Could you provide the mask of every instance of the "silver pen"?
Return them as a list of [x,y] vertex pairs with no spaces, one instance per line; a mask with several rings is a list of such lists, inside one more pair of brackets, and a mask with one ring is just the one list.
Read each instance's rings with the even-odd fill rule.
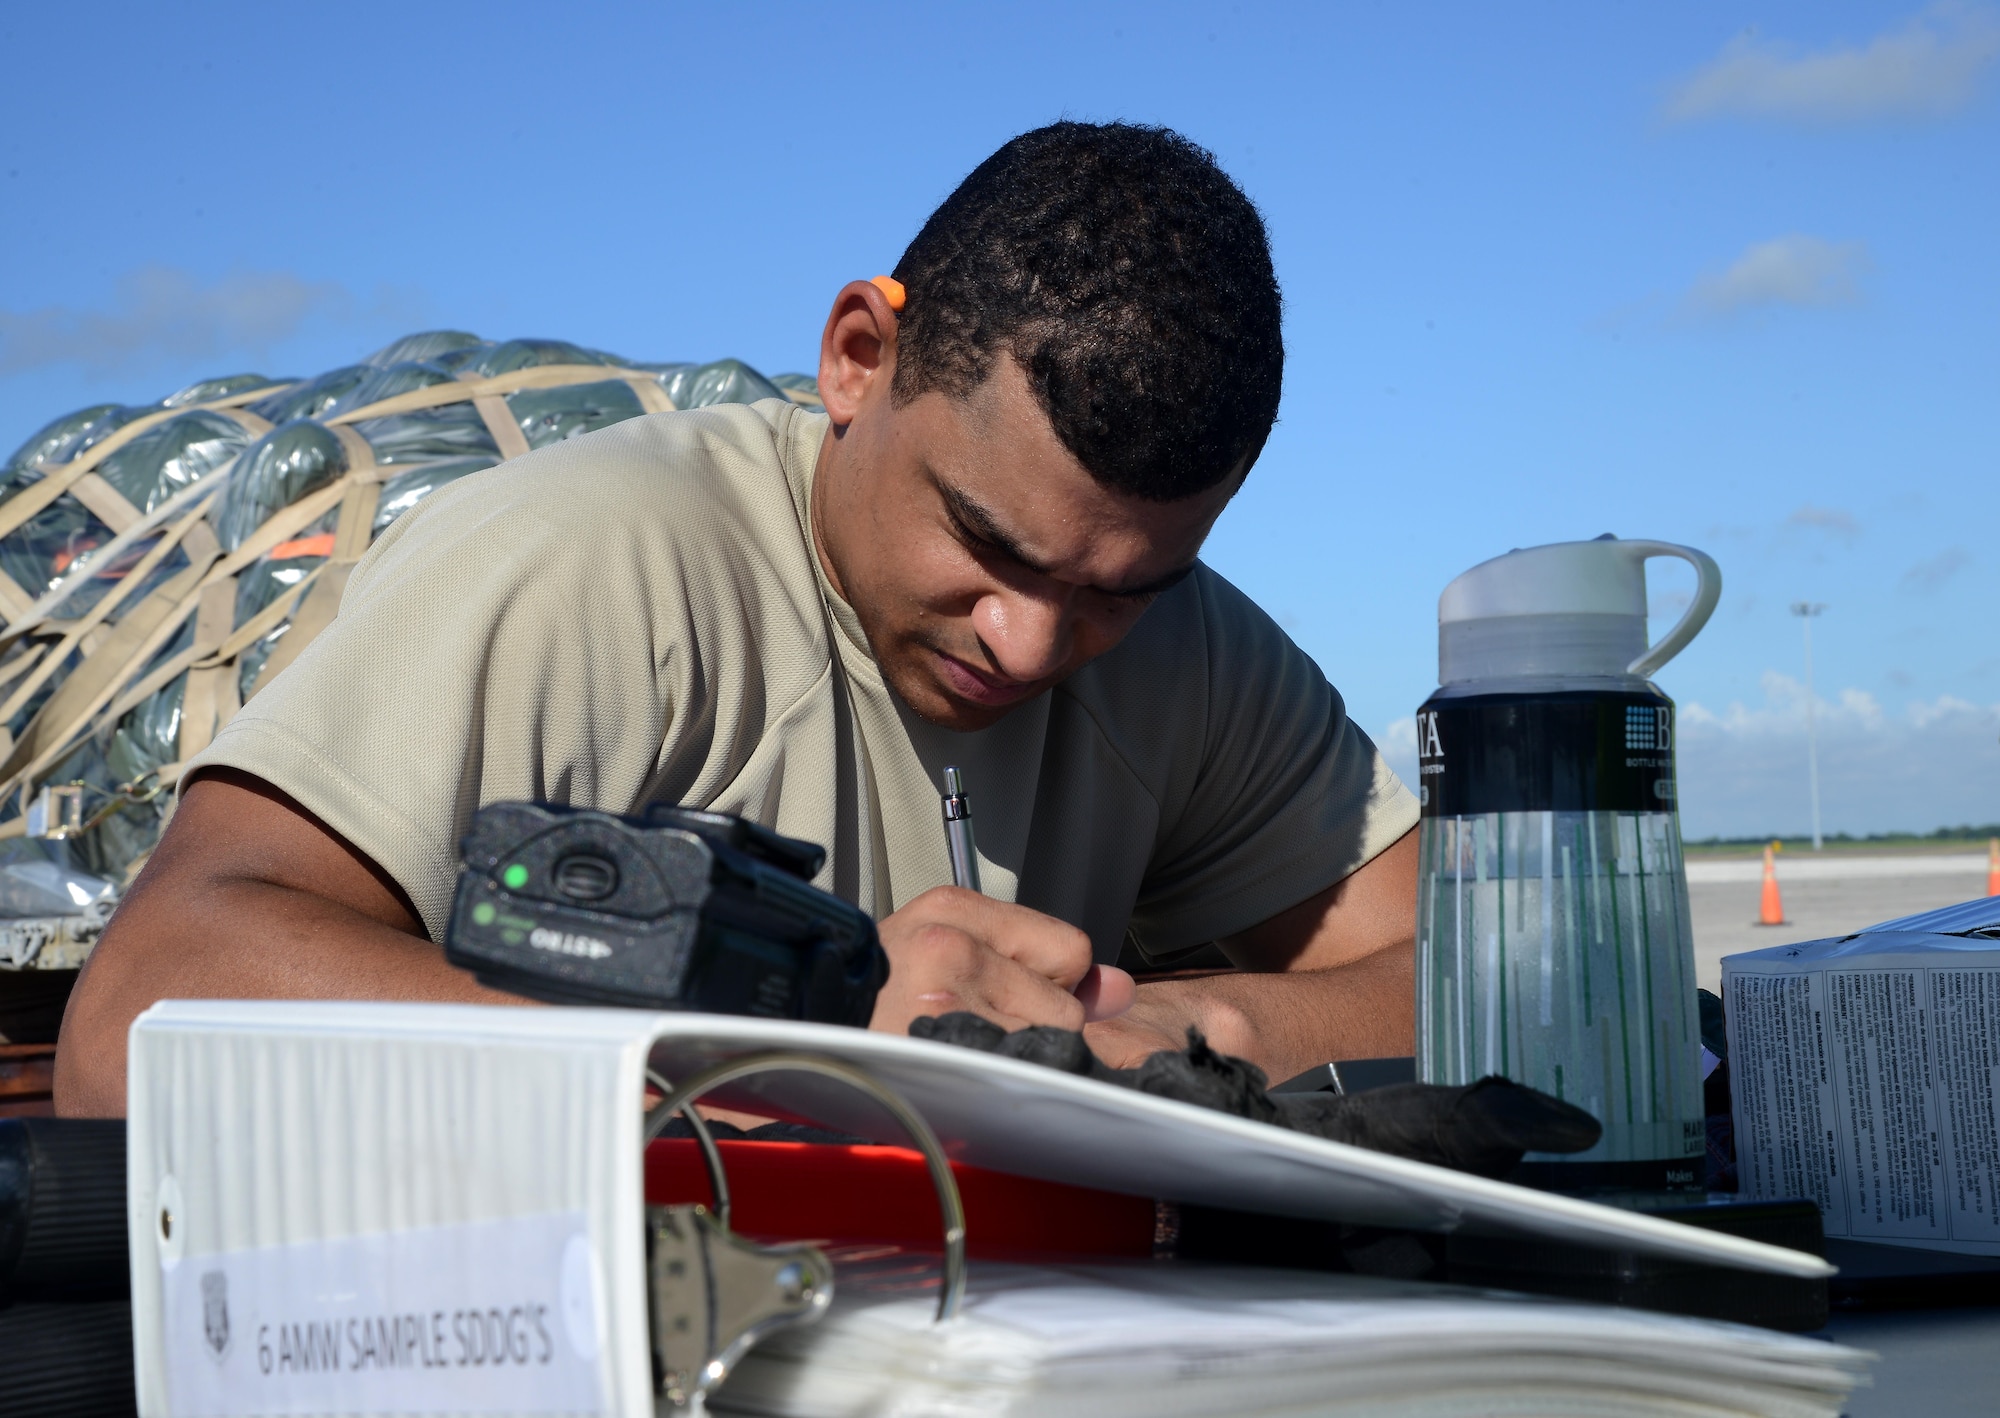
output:
[[943,769],[944,791],[941,800],[948,851],[951,863],[953,884],[976,892],[981,890],[969,801],[964,789],[961,772],[956,766]]

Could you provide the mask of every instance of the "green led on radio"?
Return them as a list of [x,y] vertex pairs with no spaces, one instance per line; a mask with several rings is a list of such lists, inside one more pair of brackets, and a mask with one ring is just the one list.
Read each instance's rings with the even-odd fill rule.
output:
[[525,886],[529,879],[529,870],[525,865],[518,863],[507,865],[502,874],[502,882],[509,890],[517,890]]

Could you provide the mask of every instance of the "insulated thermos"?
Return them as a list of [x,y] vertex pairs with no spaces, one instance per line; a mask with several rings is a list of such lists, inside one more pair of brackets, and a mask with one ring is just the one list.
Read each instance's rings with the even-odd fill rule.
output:
[[[1427,1083],[1458,1084],[1496,1073],[1583,1107],[1603,1122],[1603,1139],[1588,1153],[1527,1156],[1516,1180],[1560,1191],[1659,1193],[1703,1187],[1705,1144],[1692,938],[1675,798],[1674,705],[1649,679],[1705,625],[1721,591],[1715,561],[1690,547],[1607,537],[1517,550],[1463,572],[1439,599],[1439,687],[1417,714],[1421,816],[1418,924],[1418,1075]],[[1694,564],[1698,585],[1685,615],[1659,643],[1647,646],[1645,560],[1673,556]]]

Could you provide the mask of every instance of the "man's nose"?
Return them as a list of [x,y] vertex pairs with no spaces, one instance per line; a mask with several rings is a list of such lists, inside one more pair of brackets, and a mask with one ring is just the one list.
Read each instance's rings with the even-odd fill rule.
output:
[[1056,673],[1067,660],[1072,645],[1070,598],[995,592],[985,596],[976,604],[973,617],[975,629],[1002,673],[1017,681],[1034,681]]

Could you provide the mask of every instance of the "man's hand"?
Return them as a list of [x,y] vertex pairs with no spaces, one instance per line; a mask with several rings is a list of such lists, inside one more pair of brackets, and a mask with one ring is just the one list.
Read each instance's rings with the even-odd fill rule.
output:
[[1154,1051],[1183,1049],[1188,1027],[1198,1028],[1217,1051],[1251,1060],[1275,1083],[1334,1059],[1407,1055],[1414,1047],[1414,946],[1417,834],[1414,830],[1342,881],[1249,930],[1217,942],[1238,968],[1233,973],[1141,983],[1136,1005],[1123,1017],[1085,1030],[1093,1052],[1114,1069],[1135,1067]]
[[55,1071],[57,1111],[69,1116],[120,1116],[125,1108],[126,1034],[134,1017],[162,998],[275,998],[382,999],[522,1004],[522,999],[480,986],[471,975],[447,964],[394,879],[287,795],[251,775],[219,770],[189,784],[160,844],[88,959],[65,1014]]
[[1251,1058],[1256,1041],[1252,1026],[1235,1004],[1208,985],[1213,977],[1139,983],[1134,1007],[1120,1017],[1091,1025],[1085,1035],[1092,1052],[1112,1069],[1135,1069],[1154,1053],[1180,1051],[1188,1046],[1187,1029],[1196,1028],[1217,1052],[1240,1058]]
[[958,887],[938,887],[924,893],[879,923],[879,934],[891,966],[890,978],[877,1001],[870,1028],[904,1035],[912,1018],[961,1011],[977,1013],[1011,1031],[1033,1025],[1049,1025],[1071,1030],[1120,1014],[1133,1003],[1133,979],[1121,969],[1093,965],[1090,940],[1082,931],[1044,914]]

